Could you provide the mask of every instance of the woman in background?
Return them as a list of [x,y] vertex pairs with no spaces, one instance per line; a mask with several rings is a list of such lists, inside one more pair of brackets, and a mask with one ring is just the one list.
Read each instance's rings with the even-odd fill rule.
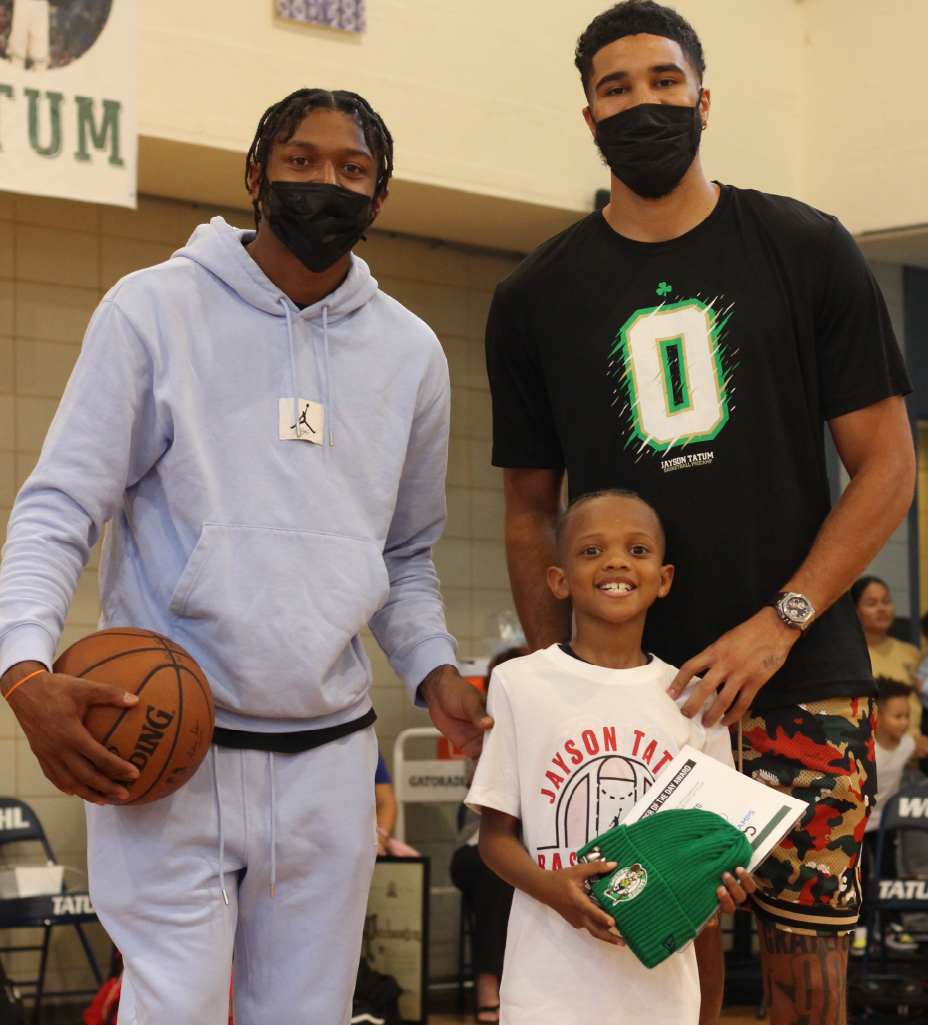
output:
[[917,676],[922,657],[919,648],[888,635],[895,618],[895,611],[891,592],[883,580],[874,576],[862,576],[854,583],[850,590],[867,642],[873,675],[905,684],[913,688],[910,698],[910,721],[908,733],[914,737],[921,736],[922,707],[918,694],[922,687],[922,680]]

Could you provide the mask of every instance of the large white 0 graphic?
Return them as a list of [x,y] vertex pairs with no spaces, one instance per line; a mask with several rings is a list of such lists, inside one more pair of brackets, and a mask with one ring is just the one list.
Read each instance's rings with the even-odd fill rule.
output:
[[626,371],[630,375],[634,393],[633,414],[643,441],[660,450],[689,441],[708,440],[715,435],[727,419],[727,405],[720,363],[712,334],[714,312],[695,299],[678,305],[641,312],[626,324],[622,332],[627,358]]

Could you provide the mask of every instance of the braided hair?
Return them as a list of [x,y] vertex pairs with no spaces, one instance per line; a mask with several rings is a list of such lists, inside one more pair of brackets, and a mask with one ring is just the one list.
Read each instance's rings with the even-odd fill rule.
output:
[[261,118],[246,158],[245,183],[247,189],[249,172],[252,163],[259,168],[257,197],[253,200],[256,227],[261,220],[261,206],[266,198],[269,185],[267,178],[267,165],[274,142],[286,143],[291,139],[302,121],[311,110],[318,109],[334,110],[349,115],[360,128],[365,141],[377,163],[377,175],[374,198],[385,193],[393,171],[393,139],[383,120],[366,99],[353,92],[341,90],[330,91],[317,88],[303,88],[292,93],[267,109]]

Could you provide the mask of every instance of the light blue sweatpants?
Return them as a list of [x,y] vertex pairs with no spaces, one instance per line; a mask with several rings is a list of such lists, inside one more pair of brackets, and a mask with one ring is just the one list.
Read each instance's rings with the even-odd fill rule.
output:
[[[87,806],[90,893],[99,918],[124,958],[125,973],[118,1025],[226,1025],[233,950],[235,954],[234,1011],[236,1025],[344,1025],[348,1023],[360,952],[367,897],[376,856],[374,788],[377,748],[373,727],[312,750],[292,755],[214,748],[193,779],[170,798],[138,807]],[[225,904],[220,887],[217,775],[223,834]],[[270,899],[272,847],[276,879],[274,900]],[[275,815],[271,825],[272,773]]]

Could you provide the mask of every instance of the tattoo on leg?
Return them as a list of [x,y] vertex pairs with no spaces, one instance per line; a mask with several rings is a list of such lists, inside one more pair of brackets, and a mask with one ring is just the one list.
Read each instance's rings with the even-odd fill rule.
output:
[[765,997],[769,1009],[771,1025],[846,1025],[846,968],[850,936],[814,937],[785,932],[758,920]]

